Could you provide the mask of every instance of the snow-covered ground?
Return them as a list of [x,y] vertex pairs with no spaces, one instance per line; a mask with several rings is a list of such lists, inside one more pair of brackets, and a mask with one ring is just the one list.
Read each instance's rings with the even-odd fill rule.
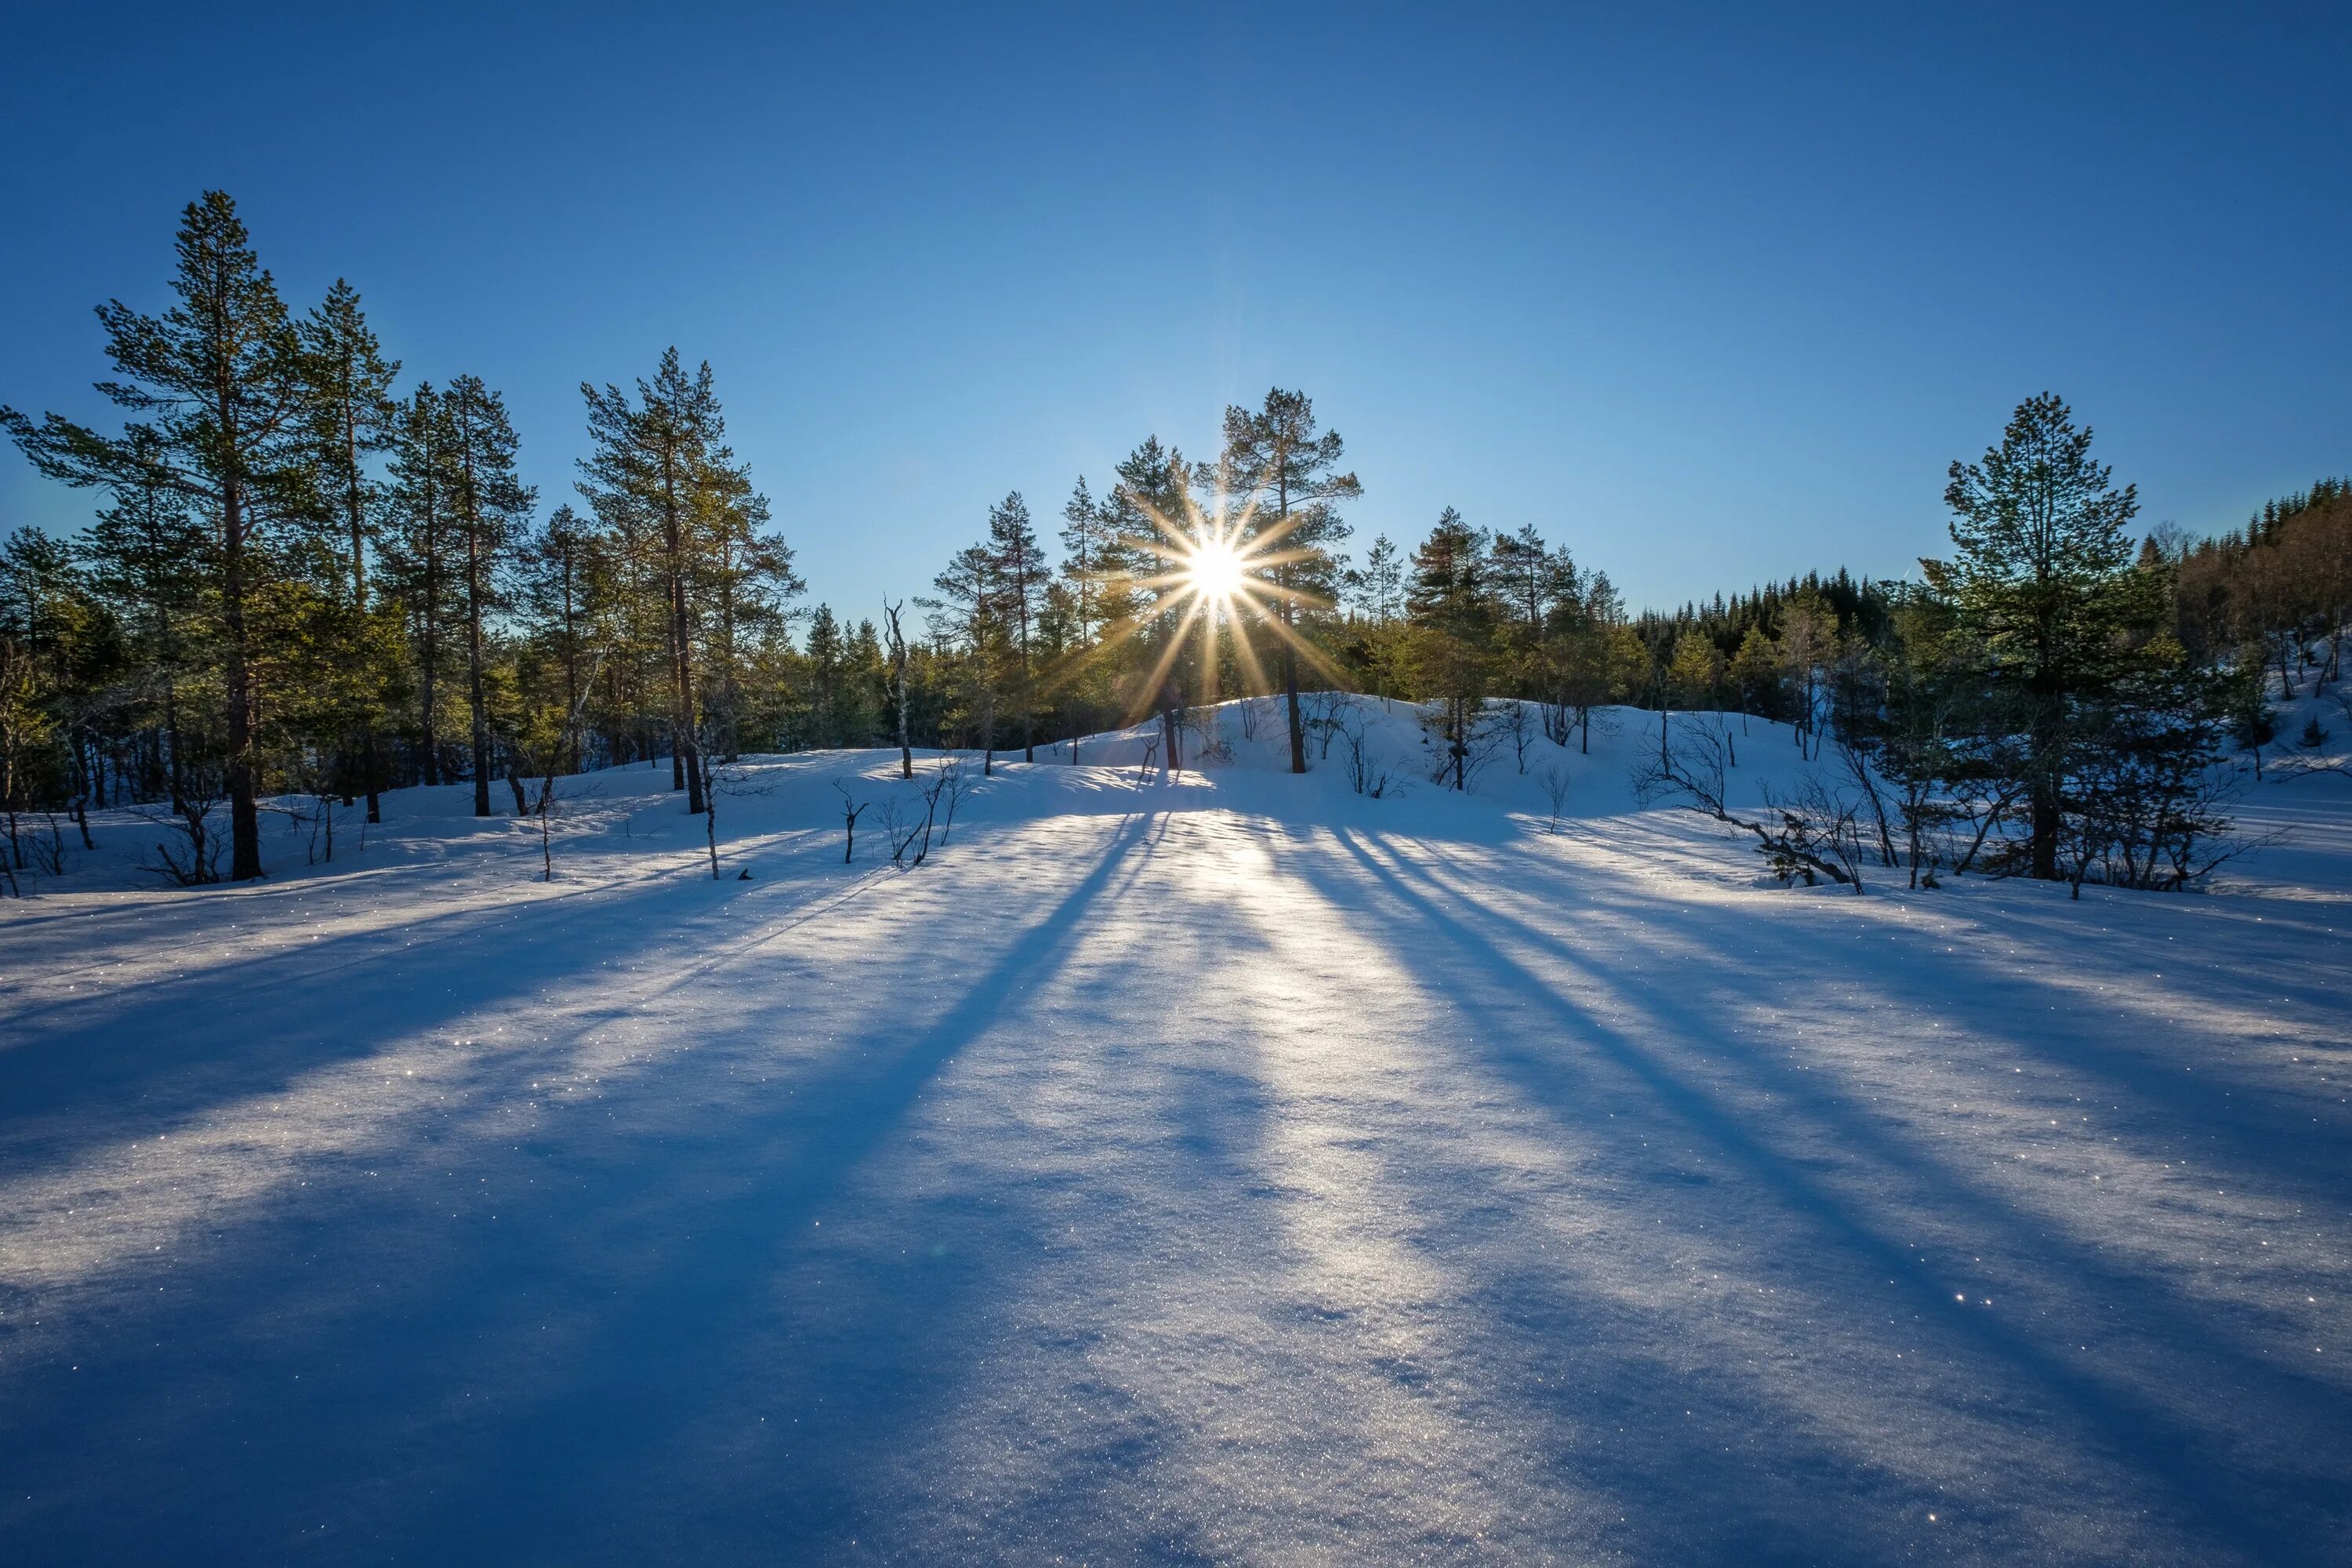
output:
[[[1746,847],[1688,816],[1638,808],[1625,780],[1654,716],[1608,714],[1588,757],[1537,740],[1524,777],[1506,753],[1463,799],[1428,784],[1409,719],[1373,723],[1403,791],[1358,797],[1336,748],[1303,780],[1276,771],[1273,711],[1224,717],[1234,761],[1170,784],[1145,773],[1136,736],[999,767],[919,870],[890,871],[872,811],[845,866],[837,782],[872,801],[894,791],[895,755],[829,753],[755,763],[719,805],[727,880],[713,881],[663,767],[578,780],[546,885],[524,826],[472,820],[465,788],[400,792],[363,851],[347,821],[332,865],[303,866],[306,834],[276,818],[268,884],[164,891],[128,869],[155,830],[114,816],[64,885],[0,914],[0,1558],[11,1562],[2292,1563],[2352,1562],[2352,777],[2263,785],[2251,818],[2294,832],[2198,897],[1963,881],[1932,892],[1780,889]],[[1740,744],[1742,793],[1799,767],[1786,732],[1756,723]],[[1551,832],[1544,768],[1573,772],[1568,820]]]

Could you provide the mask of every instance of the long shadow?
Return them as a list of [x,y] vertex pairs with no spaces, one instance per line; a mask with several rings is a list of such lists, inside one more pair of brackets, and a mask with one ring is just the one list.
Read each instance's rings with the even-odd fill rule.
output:
[[[657,1522],[686,1504],[648,1492],[648,1476],[670,1476],[762,1552],[845,1540],[877,1521],[849,1456],[887,1454],[962,1375],[943,1325],[976,1312],[996,1269],[987,1256],[922,1270],[865,1303],[888,1319],[889,1336],[848,1325],[864,1355],[749,1372],[770,1406],[824,1413],[829,1422],[779,1482],[764,1475],[760,1506],[709,1491],[709,1477],[679,1458],[748,1393],[744,1347],[772,1343],[787,1355],[814,1306],[777,1306],[773,1293],[826,1266],[805,1250],[860,1170],[955,1054],[1016,1010],[1020,993],[1050,978],[1146,826],[1140,817],[1118,831],[1086,876],[929,1021],[887,1052],[836,1052],[750,1121],[665,1135],[643,1165],[587,1146],[568,1166],[507,1155],[481,1137],[453,1163],[449,1191],[470,1193],[464,1177],[493,1170],[512,1191],[497,1230],[470,1215],[450,1233],[424,1213],[421,1190],[343,1209],[330,1236],[289,1213],[249,1218],[243,1245],[207,1260],[203,1278],[174,1279],[170,1299],[105,1325],[125,1367],[110,1388],[64,1368],[24,1369],[6,1405],[12,1486],[0,1511],[22,1516],[14,1540],[89,1558],[251,1561],[259,1523],[324,1518],[374,1555],[426,1561],[629,1560],[664,1552]],[[585,1313],[551,1353],[537,1319]],[[993,1218],[1006,1256],[1024,1255],[1019,1215]],[[583,1304],[581,1286],[607,1275],[615,1292],[608,1305]],[[386,1237],[406,1237],[396,1279],[384,1289]],[[225,1389],[175,1367],[194,1348]],[[678,1094],[679,1084],[646,1082],[640,1102]],[[204,1320],[184,1316],[187,1302],[226,1301]],[[413,1159],[436,1165],[453,1152],[421,1146]],[[254,1298],[255,1273],[288,1289]],[[283,1381],[290,1363],[310,1383]],[[94,1420],[111,1403],[123,1419]]]
[[[1994,1314],[1953,1312],[1936,1287],[1919,1278],[1915,1255],[1851,1215],[1838,1197],[1770,1149],[1700,1089],[1673,1074],[1639,1043],[1561,997],[1539,977],[1496,950],[1474,930],[1411,887],[1347,836],[1342,846],[1391,896],[1413,910],[1470,971],[1558,1017],[1570,1039],[1581,1041],[1641,1084],[1653,1098],[1826,1237],[1898,1284],[1925,1321],[2012,1369],[2022,1384],[2063,1408],[2120,1467],[2158,1481],[2183,1527],[2195,1530],[2219,1549],[2255,1552],[2268,1562],[2303,1561],[2327,1532],[2259,1509],[2248,1488],[2268,1490],[2280,1478],[2248,1476],[2205,1434],[2182,1427],[2170,1414],[2051,1354]],[[1498,1039],[1485,1049],[1547,1105],[1565,1106],[1559,1063]],[[1430,984],[1441,990],[1461,979],[1418,951],[1400,955]],[[1328,898],[1338,889],[1328,875],[1307,868]],[[2292,1500],[2307,1509],[2319,1502],[2316,1494]]]
[[[772,924],[840,890],[829,880],[814,895],[781,905],[772,901],[777,883],[753,884],[750,901],[723,883],[715,898],[705,883],[665,878],[588,889],[588,899],[456,910],[390,929],[371,930],[271,952],[190,979],[11,1014],[12,1030],[47,1018],[37,1034],[0,1052],[0,1173],[16,1174],[68,1163],[86,1150],[132,1136],[175,1129],[222,1105],[282,1092],[305,1076],[377,1053],[390,1037],[412,1036],[586,978],[610,982],[614,959],[691,943],[678,973],[702,972],[766,937]],[[695,943],[700,926],[751,910],[761,911],[761,931]],[[495,943],[492,955],[467,950]]]
[[[2192,1075],[2153,1060],[2128,1040],[2103,1029],[2083,1028],[2071,1035],[2069,1054],[2053,1058],[2028,1038],[2010,1038],[2011,1046],[2049,1058],[2054,1068],[2123,1099],[2137,1114],[2158,1113],[2198,1121],[2203,1137],[2242,1164],[2264,1171],[2305,1201],[2329,1204],[2340,1198],[2341,1149],[2352,1128],[2343,1108],[2231,1070],[2227,1059],[2207,1061]],[[2046,1008],[2063,1017],[2082,1018],[2087,1005],[2077,989],[2038,979],[2030,970],[2000,967],[1965,950],[1947,952],[1938,946],[1932,964],[1874,964],[1872,978],[1875,989],[1920,1010],[1964,1016],[1995,1004],[2018,1015]],[[1728,965],[1740,938],[1752,935],[1738,914],[1689,906],[1677,917],[1705,973]],[[2289,1110],[2314,1118],[2315,1131],[2296,1142],[2278,1136]],[[1938,989],[1931,976],[1937,965],[1968,971],[1979,984]],[[1916,942],[1926,939],[1893,927],[1867,933]],[[1606,903],[1611,896],[1580,886],[1574,891],[1589,900]],[[1416,873],[1458,897],[1458,891],[1423,867]],[[1955,912],[1981,921],[1997,913],[1971,907]],[[2146,945],[2150,961],[2166,961],[2157,943]],[[2130,975],[2115,973],[2119,996]],[[2142,1014],[2147,1022],[2170,1024],[2159,1015]],[[1998,918],[2011,919],[2020,911],[2003,908]]]
[[[1878,1563],[1906,1559],[1919,1550],[1918,1523],[1950,1502],[1929,1478],[1884,1463],[1769,1396],[1746,1356],[1695,1361],[1687,1326],[1656,1310],[1655,1263],[1645,1177],[1665,1151],[1636,1147],[1631,1122],[1606,1121],[1607,1104],[1625,1105],[1625,1091],[1571,1064],[1554,1064],[1537,1113],[1554,1115],[1565,1097],[1592,1120],[1580,1128],[1600,1142],[1620,1142],[1598,1192],[1580,1178],[1532,1201],[1515,1165],[1512,1189],[1496,1191],[1493,1161],[1459,1130],[1414,1119],[1386,1132],[1378,1184],[1401,1195],[1382,1208],[1412,1218],[1412,1247],[1439,1259],[1452,1279],[1442,1340],[1423,1357],[1374,1362],[1417,1398],[1439,1398],[1466,1427],[1500,1435],[1566,1500],[1566,1524],[1595,1532],[1591,1552],[1643,1563]],[[1449,966],[1445,954],[1419,948],[1417,991],[1459,1020],[1438,1033],[1442,1041],[1484,1038],[1491,1026],[1485,988]],[[1570,1216],[1582,1237],[1604,1213],[1641,1251],[1623,1265],[1653,1275],[1650,1288],[1592,1289],[1618,1268],[1588,1257],[1584,1241],[1564,1247],[1550,1221]],[[1459,1542],[1462,1556],[1496,1548],[1534,1560],[1566,1560],[1569,1549],[1515,1511],[1499,1533]],[[1867,1496],[1824,1533],[1825,1478],[1845,1480],[1868,1471]],[[1391,900],[1397,918],[1379,928],[1391,948],[1413,941],[1414,905]],[[1332,884],[1361,908],[1360,879]],[[1507,1070],[1494,1076],[1527,1091],[1525,1076]],[[1742,1299],[1706,1298],[1702,1312]],[[1447,1081],[1463,1082],[1460,1068],[1445,1064]]]
[[[1776,1115],[1795,1107],[1824,1129],[1833,1129],[1839,1148],[1875,1160],[1885,1173],[1916,1169],[1917,1202],[1958,1197],[1984,1215],[2009,1215],[2007,1205],[1948,1163],[1921,1151],[1898,1145],[1863,1108],[1825,1088],[1826,1074],[1785,1068],[1759,1052],[1741,1051],[1736,1058],[1749,1081],[1770,1095]],[[2207,1358],[2242,1387],[2264,1386],[2273,1400],[2323,1423],[2336,1413],[2318,1390],[2244,1351],[2205,1324],[2210,1310],[2183,1295],[2160,1274],[2117,1269],[2078,1247],[2066,1247],[2062,1261],[2063,1276],[2105,1299],[2122,1299],[2158,1292]],[[1465,910],[1493,931],[1547,953],[1693,1039],[1705,1034],[1705,1017],[1691,1000],[1693,992],[1713,993],[1717,984],[1702,975],[1675,989],[1647,987],[1637,1004],[1623,983],[1602,974],[1591,960],[1557,937],[1453,889],[1408,858],[1391,851],[1395,869],[1418,879]],[[2008,1242],[2021,1251],[2053,1247],[2048,1237],[2011,1218],[1996,1220]]]
[[[212,989],[226,985],[248,989],[319,980],[353,963],[352,952],[373,944],[412,954],[529,917],[604,910],[637,895],[700,882],[690,865],[630,869],[589,884],[535,889],[524,900],[481,902],[498,892],[495,885],[470,889],[435,888],[454,905],[436,913],[416,914],[315,941],[299,942],[188,973],[161,974],[139,982],[139,994],[184,1010]],[[48,1018],[66,1018],[123,1005],[123,991],[119,987],[85,995],[57,997],[5,1010],[12,1028],[22,1030]],[[369,901],[380,906],[401,894],[368,889],[353,895],[347,885],[353,878],[232,896],[218,900],[229,911],[284,893],[297,899],[341,893],[352,902]],[[148,903],[126,912],[122,924],[149,923],[187,915],[190,905]],[[12,1042],[0,1045],[0,1065],[25,1048]],[[362,953],[361,963],[384,954]],[[817,871],[830,869],[820,855]],[[419,866],[420,874],[444,869]],[[133,941],[153,936],[133,931]]]

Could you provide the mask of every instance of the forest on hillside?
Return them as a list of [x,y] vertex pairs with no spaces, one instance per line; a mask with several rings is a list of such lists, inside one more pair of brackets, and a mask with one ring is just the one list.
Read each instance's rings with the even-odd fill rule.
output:
[[[144,808],[176,835],[153,868],[182,884],[263,876],[259,814],[341,801],[377,817],[385,790],[469,783],[477,815],[548,813],[562,776],[630,763],[665,766],[691,813],[734,757],[819,747],[971,748],[983,763],[1155,716],[1181,763],[1190,713],[1225,696],[1282,693],[1296,769],[1307,766],[1301,692],[1352,689],[1422,702],[1464,788],[1471,754],[1533,709],[1552,744],[1589,745],[1595,712],[1618,704],[1783,721],[1855,787],[1848,826],[1922,868],[2181,888],[2203,875],[2226,840],[2229,773],[2261,765],[2271,734],[2270,699],[2333,688],[2352,587],[2352,489],[2334,479],[2281,500],[2221,539],[2136,529],[2137,494],[2093,458],[2090,432],[2054,395],[2027,399],[1992,446],[1947,476],[1952,551],[1905,583],[1815,574],[1669,612],[1630,612],[1606,575],[1535,524],[1489,530],[1447,509],[1418,542],[1353,540],[1346,512],[1362,487],[1305,394],[1279,389],[1223,415],[1219,449],[1196,459],[1153,435],[1042,519],[1018,491],[975,508],[975,541],[873,614],[805,603],[787,531],[730,444],[714,372],[670,349],[633,387],[582,385],[591,449],[570,498],[542,498],[518,477],[518,434],[498,390],[463,371],[404,381],[345,282],[304,312],[281,298],[227,195],[209,192],[184,213],[169,310],[99,307],[118,430],[3,408],[0,422],[40,472],[98,494],[96,521],[73,539],[21,527],[0,552],[0,805],[11,889],[38,875],[91,809]],[[1706,805],[1707,757],[1661,746],[1659,790]],[[1958,821],[1962,855],[1920,847]],[[1214,551],[1232,579],[1209,592],[1201,563]]]

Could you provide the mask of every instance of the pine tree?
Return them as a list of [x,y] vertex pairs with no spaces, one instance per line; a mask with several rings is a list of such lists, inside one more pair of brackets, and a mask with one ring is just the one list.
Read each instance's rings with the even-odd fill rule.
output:
[[[386,360],[361,310],[359,295],[340,278],[323,300],[299,326],[306,379],[310,390],[310,421],[322,500],[338,513],[348,538],[350,624],[362,633],[343,654],[356,665],[369,646],[362,635],[370,612],[367,564],[370,545],[379,527],[382,495],[371,471],[371,460],[394,447],[398,434],[397,408],[390,390],[399,370],[398,362]],[[352,739],[352,766],[364,789],[369,822],[381,821],[379,773],[374,740],[383,704],[384,671],[354,668],[348,676],[365,693],[358,734]]]
[[1377,536],[1367,552],[1364,565],[1360,574],[1361,602],[1367,617],[1375,627],[1384,627],[1394,621],[1402,608],[1404,574],[1399,547],[1384,534]]
[[887,673],[880,640],[872,620],[862,619],[847,637],[844,656],[843,707],[846,744],[863,748],[875,742],[887,697]]
[[1743,714],[1755,712],[1760,705],[1768,716],[1778,709],[1777,697],[1781,662],[1780,652],[1759,626],[1749,625],[1727,670]]
[[1545,611],[1552,591],[1556,567],[1553,554],[1531,523],[1512,535],[1496,534],[1492,543],[1492,560],[1499,591],[1507,605],[1511,618],[1531,641],[1540,637],[1545,623]]
[[143,793],[165,796],[174,816],[186,810],[186,773],[193,751],[183,731],[178,689],[195,660],[191,651],[202,637],[206,586],[217,577],[211,533],[173,481],[160,438],[152,427],[134,424],[124,432],[122,449],[126,462],[108,482],[115,503],[99,512],[83,550],[94,592],[110,604],[130,637],[140,685],[159,703],[159,723]]
[[1127,542],[1129,575],[1125,584],[1137,633],[1131,644],[1141,668],[1129,707],[1131,716],[1156,708],[1160,714],[1166,764],[1171,770],[1181,767],[1181,715],[1192,682],[1182,664],[1184,626],[1176,610],[1182,601],[1181,590],[1158,572],[1138,572],[1135,557],[1143,552],[1143,542],[1185,531],[1193,516],[1191,491],[1192,474],[1181,451],[1151,436],[1133,449],[1117,467],[1118,479],[1110,500],[1117,536]]
[[1951,599],[1989,658],[1986,678],[2015,693],[2021,709],[2031,795],[2029,870],[2037,879],[2056,879],[2074,709],[2097,698],[2119,675],[2120,634],[2135,624],[2154,621],[2162,585],[2148,574],[2130,572],[2135,544],[2125,527],[2138,510],[2135,486],[2113,487],[2110,468],[2091,459],[2092,430],[2075,427],[2063,400],[2047,392],[2020,405],[1999,443],[1975,463],[1952,462],[1946,496],[1957,554],[1950,562],[1922,562],[1931,586]]
[[1414,556],[1414,572],[1407,597],[1407,616],[1412,628],[1412,658],[1421,685],[1443,702],[1443,732],[1455,790],[1466,790],[1468,760],[1493,671],[1493,647],[1497,620],[1488,536],[1468,525],[1455,509],[1448,506]]
[[816,749],[832,749],[844,743],[841,716],[845,675],[844,642],[836,618],[828,605],[820,603],[811,616],[804,648],[808,668],[808,742]]
[[1721,657],[1711,639],[1695,628],[1685,630],[1675,640],[1665,675],[1671,689],[1684,709],[1694,710],[1711,700],[1720,677]]
[[486,629],[489,616],[504,605],[503,577],[516,542],[535,500],[535,491],[521,483],[514,468],[518,441],[499,395],[472,375],[460,375],[451,381],[444,399],[453,444],[451,461],[457,484],[450,504],[460,550],[475,816],[490,816],[491,740],[486,686]]
[[[519,585],[521,600],[554,667],[562,672],[563,709],[568,716],[580,713],[596,605],[598,541],[590,526],[568,504],[559,505],[541,529],[519,552]],[[581,766],[576,729],[567,718],[558,766],[575,771]]]
[[1334,600],[1337,567],[1328,550],[1349,532],[1339,515],[1338,503],[1361,496],[1361,486],[1354,473],[1338,471],[1345,446],[1337,431],[1318,433],[1310,400],[1302,393],[1273,388],[1257,411],[1229,405],[1224,417],[1224,448],[1214,482],[1231,487],[1234,499],[1254,504],[1253,537],[1265,551],[1265,576],[1273,588],[1293,773],[1306,773],[1305,732],[1299,700],[1297,624],[1301,608],[1328,607]]
[[724,445],[724,423],[708,362],[688,374],[674,346],[665,352],[653,382],[638,381],[635,404],[618,386],[583,384],[593,451],[582,463],[581,490],[601,519],[646,540],[657,568],[667,644],[674,788],[685,790],[688,814],[699,816],[705,805],[697,746],[700,728],[694,660],[699,616],[694,595],[713,551],[709,528],[716,514],[712,496],[733,491],[741,474]]
[[1003,599],[1001,614],[1015,662],[1014,677],[1023,725],[1024,762],[1034,761],[1035,685],[1032,637],[1050,576],[1024,499],[1016,490],[989,510],[988,546],[992,554],[994,577]]
[[711,542],[712,556],[704,572],[714,623],[710,660],[715,668],[713,700],[728,761],[736,755],[744,724],[751,718],[744,689],[755,652],[782,650],[789,646],[785,632],[788,603],[805,590],[793,567],[794,552],[769,528],[771,513],[767,497],[753,490],[747,468],[735,463],[730,453],[723,449],[715,454],[703,491],[704,533]]
[[125,445],[52,415],[38,426],[13,409],[0,409],[0,419],[44,474],[79,486],[117,481],[142,461],[152,462],[210,513],[217,536],[218,644],[226,711],[226,772],[231,807],[231,879],[244,881],[262,876],[257,796],[261,768],[256,734],[257,647],[248,622],[268,525],[298,516],[310,502],[300,423],[310,405],[299,337],[271,276],[262,269],[231,198],[213,190],[185,208],[177,240],[176,304],[160,316],[144,315],[116,300],[98,309],[110,360],[121,379],[98,384],[119,405],[152,416],[153,447],[144,458],[133,457]]
[[439,703],[449,656],[445,634],[458,616],[453,603],[456,514],[453,499],[457,483],[455,458],[457,439],[446,401],[429,383],[420,383],[402,408],[400,431],[393,465],[393,507],[398,521],[398,563],[417,675],[417,765],[424,784],[436,787],[442,784]]
[[1065,552],[1063,575],[1069,587],[1076,648],[1091,647],[1105,626],[1124,619],[1127,607],[1123,582],[1129,564],[1120,537],[1118,511],[1110,502],[1096,502],[1083,476],[1079,477],[1063,511],[1066,526],[1060,534]]
[[975,544],[958,552],[933,582],[942,597],[920,602],[932,611],[932,635],[944,647],[957,649],[961,666],[962,710],[977,733],[983,754],[983,775],[992,773],[1005,637],[1002,612],[1004,597],[997,577],[997,555],[987,544]]

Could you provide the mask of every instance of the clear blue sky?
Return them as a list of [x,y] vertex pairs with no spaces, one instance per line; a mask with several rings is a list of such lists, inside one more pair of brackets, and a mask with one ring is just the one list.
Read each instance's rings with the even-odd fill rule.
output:
[[[19,6],[0,20],[0,402],[100,419],[98,301],[161,305],[178,209],[207,185],[232,192],[280,283],[301,304],[348,275],[409,379],[475,372],[506,392],[543,506],[566,498],[583,437],[578,383],[648,374],[665,344],[713,362],[732,428],[818,596],[858,616],[927,579],[1010,488],[1050,520],[1080,471],[1095,480],[1148,432],[1207,455],[1222,406],[1279,384],[1309,391],[1365,483],[1357,526],[1415,540],[1447,503],[1491,528],[1533,523],[1651,605],[1818,566],[1896,575],[1942,542],[1942,469],[1993,440],[2010,406],[2045,386],[2067,395],[2157,520],[2218,530],[2272,495],[2352,465],[2352,138],[2341,109],[2352,34],[2345,7],[1822,7],[1791,21],[1756,6],[1485,9],[1466,17],[1344,8],[702,8]],[[0,454],[0,524],[76,525],[88,499],[40,481],[11,449]]]

